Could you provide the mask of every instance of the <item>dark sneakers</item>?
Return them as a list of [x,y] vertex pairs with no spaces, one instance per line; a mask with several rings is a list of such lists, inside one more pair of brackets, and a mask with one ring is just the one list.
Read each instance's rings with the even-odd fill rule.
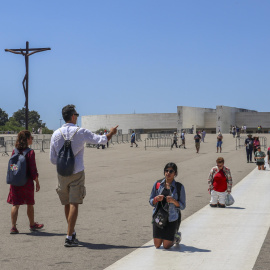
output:
[[211,208],[212,207],[217,207],[217,204],[209,204]]
[[75,244],[79,244],[79,242],[77,238],[76,237],[76,233],[72,235],[72,240],[73,240]]
[[[78,246],[78,242],[76,241],[75,243],[75,241],[72,237],[72,240],[70,240],[67,238],[66,237],[64,246],[67,247],[77,247]],[[75,239],[77,240],[76,237]]]

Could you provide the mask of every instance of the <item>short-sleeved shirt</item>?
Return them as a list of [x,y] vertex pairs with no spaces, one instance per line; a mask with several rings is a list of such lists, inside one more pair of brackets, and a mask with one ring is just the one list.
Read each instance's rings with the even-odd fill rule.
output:
[[[255,157],[265,157],[265,153],[262,151],[256,151],[255,153]],[[257,161],[265,161],[262,159],[257,159]]]
[[195,135],[194,138],[196,143],[200,142],[201,138],[201,136],[199,135]]
[[217,141],[222,141],[223,137],[224,136],[220,135],[217,137]]
[[251,138],[247,138],[245,141],[246,149],[248,150],[253,149],[253,139]]
[[253,144],[254,148],[258,146],[260,146],[260,141],[258,140],[253,140]]

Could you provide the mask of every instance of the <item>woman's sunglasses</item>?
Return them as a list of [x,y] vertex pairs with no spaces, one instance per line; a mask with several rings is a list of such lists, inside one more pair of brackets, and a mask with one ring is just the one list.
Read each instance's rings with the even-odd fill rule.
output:
[[170,170],[166,169],[165,171],[166,173],[170,173],[171,174],[175,172],[174,170]]

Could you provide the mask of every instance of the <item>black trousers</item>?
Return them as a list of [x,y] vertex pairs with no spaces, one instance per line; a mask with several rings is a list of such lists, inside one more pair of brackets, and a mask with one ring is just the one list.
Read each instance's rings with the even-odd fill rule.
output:
[[252,155],[253,149],[246,149],[247,159],[248,163],[250,161],[251,163],[252,159]]
[[171,146],[172,149],[174,145],[175,145],[177,149],[177,141],[174,140],[172,145]]

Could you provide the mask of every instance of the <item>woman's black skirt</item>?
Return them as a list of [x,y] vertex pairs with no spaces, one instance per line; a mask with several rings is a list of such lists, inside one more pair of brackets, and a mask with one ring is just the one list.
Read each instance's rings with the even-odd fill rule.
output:
[[263,161],[258,161],[255,163],[259,166],[262,166],[266,163]]
[[171,222],[168,222],[166,226],[162,229],[156,226],[154,222],[153,224],[153,238],[156,238],[170,241],[174,241],[174,236],[175,234],[179,229],[181,221],[181,211],[179,214],[179,219],[175,221]]

